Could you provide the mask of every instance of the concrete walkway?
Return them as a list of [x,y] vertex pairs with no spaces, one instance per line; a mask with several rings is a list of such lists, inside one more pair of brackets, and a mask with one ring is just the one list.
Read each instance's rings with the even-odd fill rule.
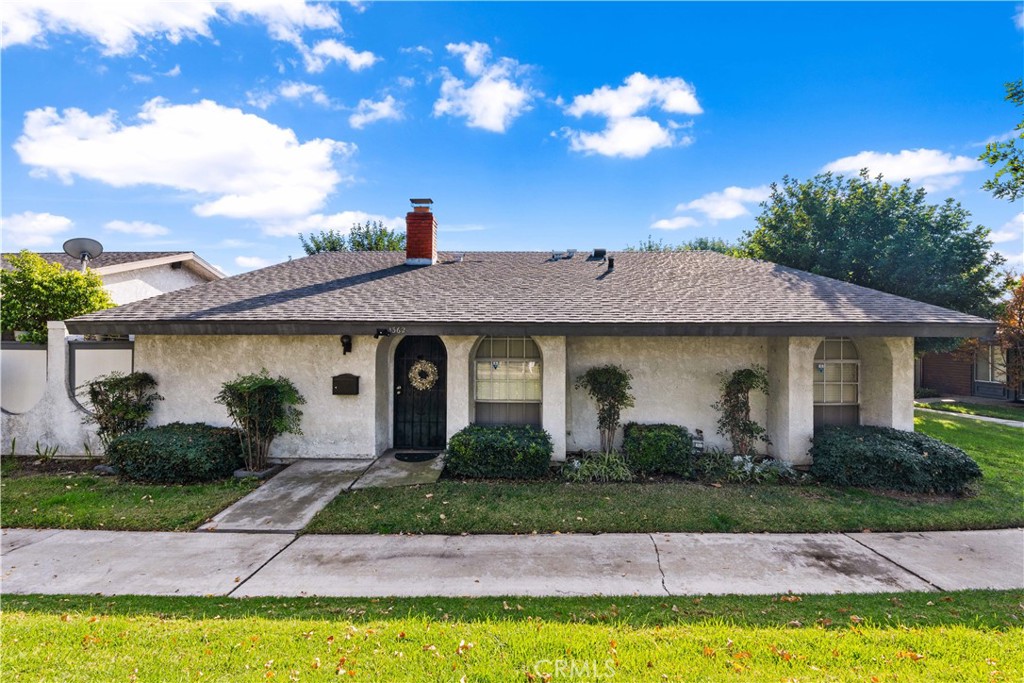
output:
[[992,417],[959,413],[955,412],[916,407],[915,410],[934,415],[965,418],[1012,427],[1024,428],[1024,421],[1018,421]]
[[957,532],[824,534],[645,534],[480,536],[295,536],[283,534],[215,534],[30,530],[3,530],[0,587],[2,594],[40,593],[255,596],[508,596],[760,594],[955,590],[973,588],[1024,588],[1024,529]]

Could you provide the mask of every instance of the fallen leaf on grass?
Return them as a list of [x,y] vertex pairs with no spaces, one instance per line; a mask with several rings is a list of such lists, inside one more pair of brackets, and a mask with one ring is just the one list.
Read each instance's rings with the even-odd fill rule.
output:
[[908,650],[902,650],[896,653],[896,657],[902,659],[909,659],[916,662],[921,660],[925,658],[925,655],[921,654]]

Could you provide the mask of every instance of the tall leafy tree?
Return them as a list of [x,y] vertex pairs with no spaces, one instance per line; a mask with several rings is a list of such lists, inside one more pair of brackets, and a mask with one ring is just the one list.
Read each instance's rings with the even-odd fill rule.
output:
[[[907,180],[892,186],[880,177],[870,178],[866,170],[851,178],[824,173],[804,182],[785,177],[781,185],[773,184],[771,195],[756,220],[757,228],[744,234],[746,255],[967,313],[985,316],[994,315],[1000,290],[997,271],[1004,259],[991,251],[988,228],[971,225],[970,214],[951,198],[940,204],[928,204],[925,190],[912,188]],[[918,344],[919,351],[949,348],[950,344],[934,340]]]
[[[986,147],[979,159],[991,167],[997,167],[994,177],[986,181],[982,187],[996,197],[1014,202],[1024,195],[1024,118],[1014,127],[1017,134],[1008,140],[991,142]],[[1008,82],[1004,84],[1007,94],[1005,99],[1018,107],[1024,106],[1024,81],[1020,79],[1014,82]]]
[[354,224],[348,234],[332,229],[312,233],[307,237],[302,234],[298,235],[306,255],[332,251],[404,251],[406,244],[406,235],[402,232],[390,229],[379,221],[370,221]]
[[115,306],[103,286],[100,276],[91,271],[82,272],[65,269],[60,263],[50,263],[37,254],[25,250],[5,257],[12,269],[0,271],[0,326],[5,334],[24,330],[23,340],[32,343],[47,343],[47,321],[59,321]]
[[629,245],[624,250],[628,252],[666,252],[689,251],[713,251],[733,256],[742,256],[742,250],[739,245],[719,238],[699,237],[675,245],[666,243],[661,237],[656,242],[650,234],[645,240],[641,240],[637,246]]

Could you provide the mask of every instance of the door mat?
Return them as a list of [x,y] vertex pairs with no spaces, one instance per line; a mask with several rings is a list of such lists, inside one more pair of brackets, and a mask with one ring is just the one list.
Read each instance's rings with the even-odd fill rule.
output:
[[395,459],[404,462],[423,462],[435,459],[441,453],[437,452],[398,452],[394,454]]

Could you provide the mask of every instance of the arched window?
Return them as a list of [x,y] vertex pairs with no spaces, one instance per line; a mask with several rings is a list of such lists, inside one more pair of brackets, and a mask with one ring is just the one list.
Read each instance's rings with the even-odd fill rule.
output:
[[517,424],[541,425],[542,376],[541,370],[542,366],[540,351],[535,342],[527,337],[485,337],[477,348],[474,360],[475,423],[484,425]]
[[818,347],[814,361],[813,401],[814,405],[814,430],[826,425],[859,425],[860,379],[860,361],[856,348],[850,338],[843,338],[826,338]]

